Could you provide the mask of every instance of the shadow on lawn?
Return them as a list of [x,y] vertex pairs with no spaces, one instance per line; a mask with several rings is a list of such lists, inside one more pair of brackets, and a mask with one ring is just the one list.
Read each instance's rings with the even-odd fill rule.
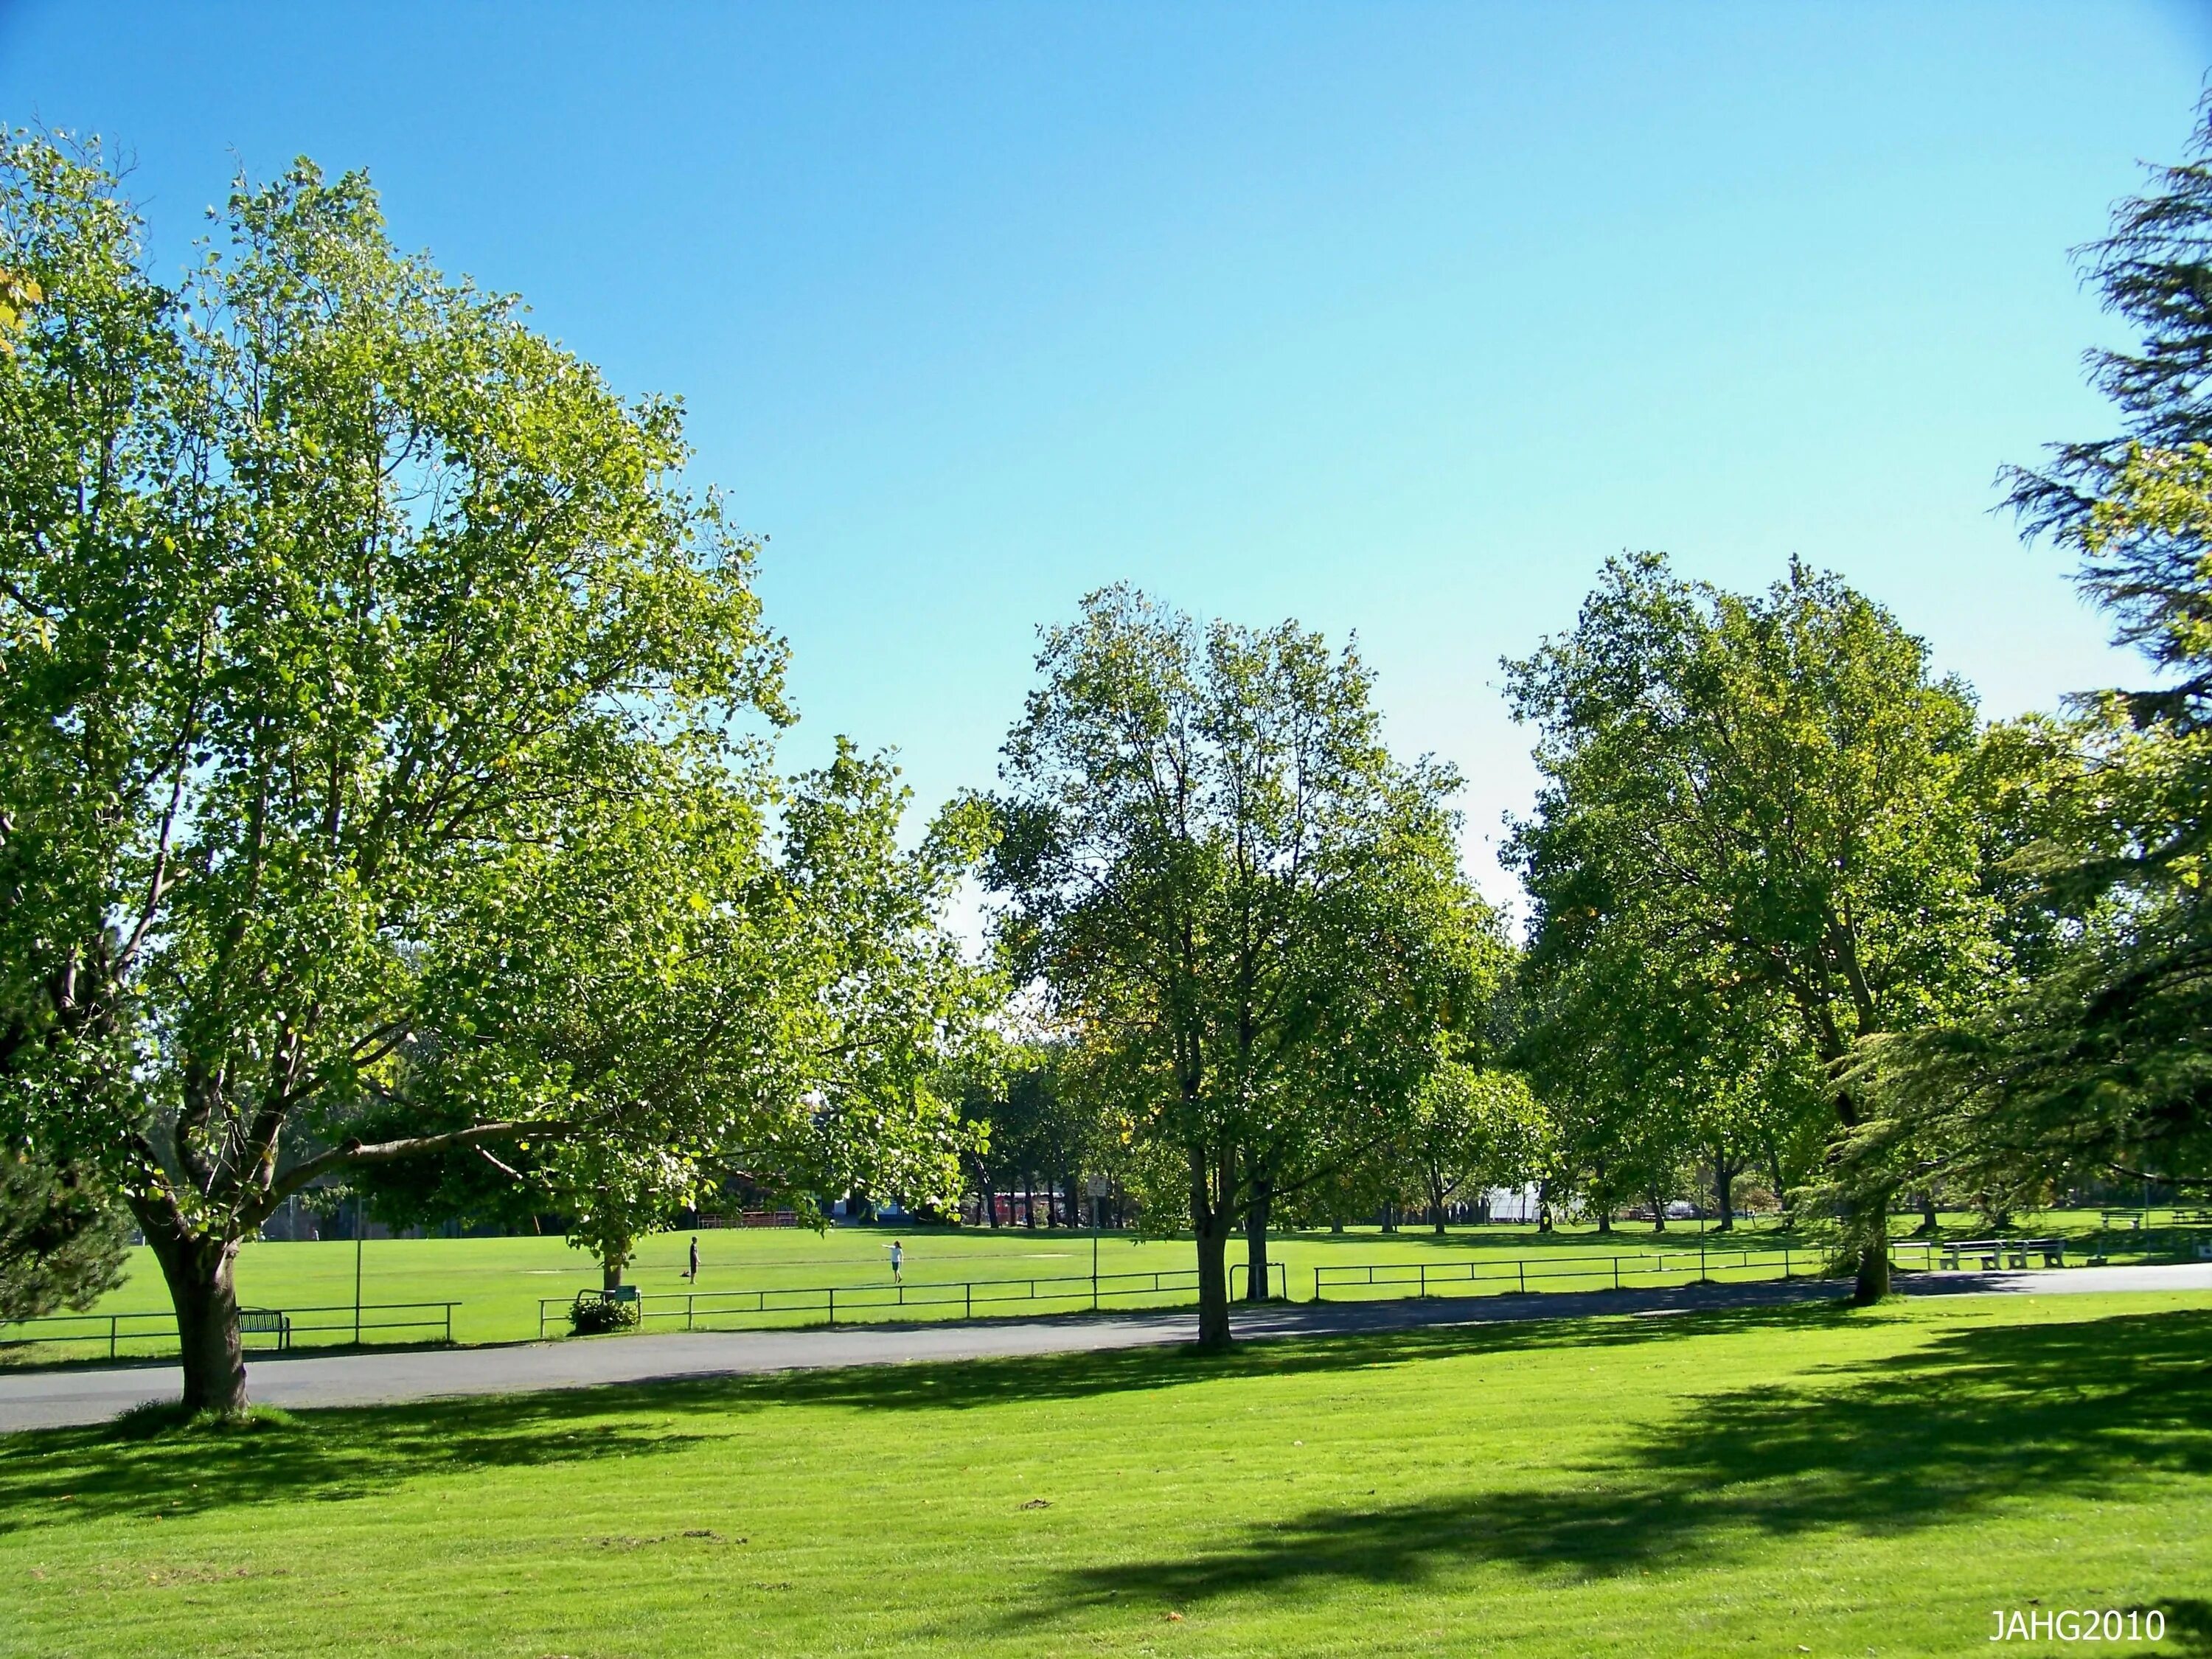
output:
[[789,1405],[878,1410],[947,1410],[1102,1397],[1262,1376],[1368,1370],[1450,1357],[1555,1347],[1613,1347],[1733,1329],[1817,1327],[1851,1316],[1830,1304],[1802,1304],[1625,1321],[1559,1320],[1247,1344],[1221,1356],[1164,1347],[693,1379],[368,1407],[301,1409],[280,1420],[228,1431],[137,1435],[129,1425],[25,1431],[0,1437],[0,1534],[104,1516],[187,1516],[246,1504],[344,1501],[372,1496],[398,1481],[486,1468],[544,1467],[683,1451],[728,1434],[727,1419]]
[[2178,1650],[2185,1659],[2212,1659],[2212,1601],[2193,1598],[2177,1598],[2161,1604],[2168,1620],[2168,1640],[2181,1643]]
[[404,1480],[485,1468],[551,1466],[613,1456],[646,1456],[684,1450],[705,1437],[672,1431],[659,1420],[636,1420],[640,1402],[626,1400],[618,1413],[583,1390],[389,1407],[317,1409],[226,1429],[148,1433],[129,1421],[89,1428],[25,1431],[0,1441],[0,1534],[109,1516],[180,1517],[246,1504],[342,1501],[371,1497]]
[[[2148,1473],[2212,1475],[2212,1313],[2184,1310],[2064,1324],[1957,1329],[1906,1355],[1816,1371],[1803,1383],[1704,1396],[1678,1418],[1636,1431],[1608,1458],[1566,1472],[1548,1490],[1480,1492],[1359,1510],[1326,1509],[1261,1527],[1201,1556],[1084,1568],[1058,1583],[1045,1605],[1062,1607],[1139,1595],[1178,1606],[1209,1597],[1337,1581],[1411,1584],[1470,1563],[1496,1561],[1600,1576],[1710,1560],[1744,1531],[1774,1538],[1840,1527],[1880,1535],[1954,1522],[2014,1496],[2120,1498]],[[2183,1622],[2198,1651],[2212,1651],[2197,1602]]]
[[1580,1316],[1322,1335],[1293,1334],[1246,1340],[1225,1353],[1209,1354],[1182,1345],[786,1373],[743,1386],[746,1400],[721,1399],[722,1407],[793,1402],[887,1409],[963,1409],[1005,1404],[1076,1400],[1243,1379],[1380,1370],[1436,1359],[1545,1349],[1620,1347],[1739,1330],[1818,1328],[1866,1317],[1841,1304],[1827,1301],[1679,1313],[1627,1319]]

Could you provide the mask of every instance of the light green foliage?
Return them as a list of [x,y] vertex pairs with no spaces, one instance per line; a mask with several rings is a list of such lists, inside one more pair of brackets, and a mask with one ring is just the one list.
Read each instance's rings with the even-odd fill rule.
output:
[[0,1441],[0,1562],[15,1643],[56,1656],[262,1652],[691,1656],[743,1646],[757,1654],[1064,1652],[1225,1656],[1711,1654],[1947,1654],[1983,1650],[1993,1607],[2163,1607],[2187,1651],[2212,1574],[2212,1483],[2201,1377],[2212,1302],[2203,1297],[1944,1298],[1848,1313],[1820,1307],[1252,1344],[1224,1358],[1156,1351],[877,1369],[311,1413],[240,1435],[130,1440],[82,1431]]
[[[781,720],[781,645],[762,628],[749,542],[680,477],[686,455],[675,404],[617,398],[592,369],[529,330],[517,306],[394,252],[365,179],[327,179],[307,162],[262,189],[240,185],[191,281],[172,290],[147,276],[134,220],[101,165],[20,136],[0,155],[0,264],[37,280],[44,295],[0,367],[5,517],[0,540],[0,859],[8,890],[0,1007],[15,1011],[0,1063],[0,1111],[104,1164],[166,1264],[185,1328],[188,1403],[228,1410],[241,1397],[229,1274],[237,1246],[293,1189],[353,1166],[456,1147],[589,1138],[592,1153],[552,1173],[622,1201],[678,1186],[725,1137],[769,1157],[837,1131],[882,1142],[890,1163],[925,1187],[942,1165],[941,1113],[878,1039],[938,1022],[955,993],[913,924],[917,873],[896,858],[855,876],[839,863],[889,845],[890,782],[848,755],[787,805],[781,880],[799,917],[746,913],[769,791],[763,734]],[[824,1099],[800,1121],[785,1085],[787,1037]],[[778,1004],[784,962],[805,962],[812,981]],[[355,1120],[385,1113],[391,1138],[364,1142]]]
[[[1080,621],[1048,634],[1024,719],[1009,738],[991,884],[1008,900],[1000,933],[1021,978],[1041,977],[1070,1040],[1068,1066],[1090,1099],[1119,1098],[1129,1139],[1162,1152],[1139,1166],[1180,1190],[1199,1242],[1203,1340],[1228,1340],[1223,1246],[1240,1221],[1249,1225],[1255,1281],[1265,1283],[1265,1226],[1271,1206],[1363,1161],[1405,1128],[1427,1073],[1445,1056],[1440,1034],[1487,1004],[1484,967],[1496,954],[1494,922],[1458,875],[1452,822],[1442,805],[1454,780],[1435,765],[1399,766],[1382,747],[1365,665],[1290,623],[1266,631],[1195,623],[1124,587],[1091,595]],[[1165,1209],[1171,1194],[1153,1191],[1147,1212]]]
[[[1834,1076],[1862,1037],[1917,1026],[1971,994],[2002,962],[1996,904],[1981,883],[1980,829],[1966,782],[1977,750],[1973,706],[1963,685],[1932,676],[1924,644],[1841,581],[1797,565],[1765,595],[1739,596],[1679,580],[1656,556],[1613,562],[1571,632],[1508,669],[1516,716],[1538,726],[1543,782],[1535,814],[1517,828],[1514,854],[1539,908],[1534,972],[1553,979],[1553,1044],[1571,1053],[1555,1070],[1595,1105],[1595,1141],[1608,1146],[1654,1091],[1585,1069],[1579,1057],[1621,1032],[1632,1050],[1669,1058],[1656,1081],[1677,1097],[1712,1090],[1692,1079],[1701,1031],[1790,1030],[1791,1045]],[[1878,1294],[1886,1270],[1870,1240],[1858,1240],[1864,1295]],[[1844,1127],[1863,1115],[1848,1086],[1832,1095]]]

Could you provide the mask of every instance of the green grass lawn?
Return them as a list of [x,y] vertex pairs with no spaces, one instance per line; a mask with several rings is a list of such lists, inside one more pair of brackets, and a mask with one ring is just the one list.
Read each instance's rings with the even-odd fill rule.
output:
[[2173,1634],[2100,1651],[2212,1653],[2212,1294],[1923,1300],[1856,1311],[1829,1305],[1250,1345],[1222,1361],[1166,1350],[872,1370],[300,1414],[286,1422],[216,1437],[64,1430],[0,1440],[0,1652],[48,1655],[400,1653],[605,1656],[837,1653],[1265,1655],[1944,1655],[1985,1651],[1992,1608],[2162,1607]]
[[[802,1228],[702,1232],[702,1291],[833,1286],[889,1291],[888,1248],[894,1237],[904,1242],[908,1284],[1088,1277],[1093,1255],[1090,1235],[1066,1230],[839,1227],[820,1235]],[[368,1240],[360,1251],[365,1303],[454,1302],[453,1338],[466,1344],[535,1339],[541,1297],[564,1299],[599,1280],[594,1262],[556,1237]],[[1531,1288],[1589,1289],[1612,1283],[1609,1259],[1663,1251],[1692,1262],[1701,1238],[1695,1224],[1675,1223],[1657,1235],[1646,1224],[1624,1224],[1607,1236],[1585,1224],[1541,1235],[1522,1224],[1456,1228],[1442,1237],[1419,1227],[1386,1236],[1371,1228],[1276,1236],[1270,1245],[1296,1300],[1312,1296],[1316,1266],[1543,1259],[1554,1272]],[[237,1281],[242,1303],[275,1309],[351,1306],[356,1254],[352,1242],[250,1243],[240,1255]],[[1194,1259],[1188,1238],[1151,1239],[1108,1233],[1097,1245],[1102,1274],[1189,1270]],[[668,1232],[643,1240],[628,1277],[650,1296],[679,1292],[689,1235]],[[133,1252],[127,1281],[98,1304],[97,1313],[166,1312],[170,1304],[158,1270],[143,1249]],[[1709,1234],[1717,1277],[1776,1277],[1771,1264],[1743,1276],[1719,1265],[1723,1248],[1771,1251],[1789,1242],[1811,1263],[1818,1248],[1756,1224],[1728,1235]],[[2117,1235],[2113,1260],[2175,1255],[2182,1249],[2179,1234]],[[0,1344],[0,1364],[104,1355],[105,1341],[86,1348]],[[858,1295],[840,1305],[840,1318],[957,1316],[961,1304],[872,1308]],[[2096,1215],[2063,1212],[2027,1218],[2018,1231],[2063,1233],[2083,1245],[2094,1230]],[[1129,1307],[1192,1299],[1187,1288],[1157,1295],[1109,1277],[1103,1305]],[[1000,1303],[996,1312],[1058,1312],[1089,1306],[1087,1284],[1054,1299]],[[1624,1283],[1682,1283],[1687,1270],[1638,1277],[1632,1267]],[[150,1335],[121,1352],[152,1352],[173,1342]],[[1367,1293],[1359,1285],[1336,1284],[1329,1291],[1338,1299]],[[1952,1232],[1974,1231],[1970,1216],[1947,1217]],[[430,1332],[383,1332],[386,1340],[420,1340]],[[818,1313],[790,1316],[783,1322],[819,1322]],[[1573,1262],[1589,1270],[1571,1277],[1556,1270]],[[1242,1262],[1242,1241],[1235,1242],[1231,1260]],[[52,1323],[28,1330],[76,1329]]]

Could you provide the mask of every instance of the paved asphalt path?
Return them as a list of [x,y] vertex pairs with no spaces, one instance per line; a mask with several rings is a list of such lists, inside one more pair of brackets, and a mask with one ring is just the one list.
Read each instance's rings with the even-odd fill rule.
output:
[[[362,1406],[437,1398],[811,1369],[1095,1351],[1187,1342],[1195,1338],[1194,1314],[1189,1310],[974,1324],[871,1325],[830,1329],[641,1334],[591,1340],[314,1356],[256,1356],[250,1366],[249,1390],[258,1402],[283,1407]],[[1700,1310],[1773,1306],[1837,1296],[1840,1284],[1797,1280],[1637,1291],[1492,1296],[1383,1302],[1298,1304],[1236,1311],[1232,1325],[1241,1339],[1389,1331],[1623,1313],[1648,1316]],[[0,1374],[0,1431],[97,1423],[148,1399],[175,1399],[181,1388],[178,1368],[159,1364]],[[1913,1295],[2212,1290],[2212,1263],[2179,1266],[1900,1275],[1898,1288]]]

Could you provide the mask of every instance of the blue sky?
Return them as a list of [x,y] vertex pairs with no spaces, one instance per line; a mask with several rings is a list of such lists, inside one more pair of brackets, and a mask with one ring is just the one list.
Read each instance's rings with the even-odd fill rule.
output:
[[899,750],[923,805],[988,782],[1029,678],[1036,624],[1069,616],[1086,589],[1127,578],[1192,611],[1359,634],[1399,748],[1441,753],[1466,771],[1471,869],[1504,895],[1486,848],[1534,777],[1498,694],[1498,660],[1568,623],[1600,561],[1623,548],[1664,548],[1691,574],[1761,586],[1797,552],[1881,598],[2005,714],[2129,675],[2048,549],[2025,548],[1993,507],[1997,466],[2109,423],[2080,376],[2080,350],[2113,334],[2066,261],[2149,160],[2178,158],[2212,52],[2212,9],[2202,4],[1075,5],[130,7],[0,1],[0,118],[102,133],[127,149],[162,254],[179,258],[238,165],[265,176],[298,154],[374,173],[400,242],[528,300],[541,326],[603,366],[617,386],[684,398],[701,478],[725,486],[744,525],[770,538],[762,586],[794,652],[794,763],[819,759],[836,731]]

